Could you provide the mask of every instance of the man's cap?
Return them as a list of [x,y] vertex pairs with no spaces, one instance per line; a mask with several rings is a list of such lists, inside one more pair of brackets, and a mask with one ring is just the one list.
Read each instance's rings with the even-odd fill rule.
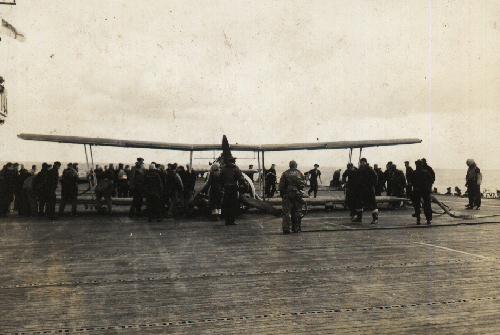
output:
[[319,164],[314,164],[314,167],[319,167]]
[[136,161],[140,162],[143,162],[145,160],[141,157],[140,157],[136,159],[138,160]]

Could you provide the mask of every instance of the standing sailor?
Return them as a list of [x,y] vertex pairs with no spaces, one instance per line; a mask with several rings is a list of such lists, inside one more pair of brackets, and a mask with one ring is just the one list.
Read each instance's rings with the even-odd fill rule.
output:
[[406,188],[406,196],[408,199],[412,199],[413,197],[413,192],[412,175],[414,172],[413,168],[410,166],[409,161],[405,161],[404,164],[405,164],[405,168]]
[[468,169],[466,176],[466,184],[469,202],[465,209],[473,209],[475,206],[478,211],[481,205],[481,196],[480,187],[482,180],[482,175],[478,167],[473,159],[468,159],[466,162]]
[[155,218],[159,223],[162,219],[162,204],[163,184],[159,173],[156,168],[156,164],[152,163],[149,168],[145,173],[144,180],[144,193],[146,197],[146,205],[148,216],[148,222],[150,222]]
[[131,170],[131,177],[129,180],[130,191],[132,195],[133,199],[131,207],[130,206],[129,216],[132,217],[136,215],[140,215],[143,202],[143,194],[144,172],[145,174],[144,167],[144,158],[137,158],[135,165]]
[[47,181],[45,190],[46,198],[47,203],[46,204],[47,209],[46,214],[48,218],[53,220],[56,219],[55,213],[56,201],[56,190],[58,186],[59,180],[59,170],[61,163],[57,161],[53,165],[52,169],[47,172]]
[[350,210],[350,216],[352,220],[355,217],[356,213],[356,193],[357,185],[356,187],[357,180],[356,182],[357,168],[351,163],[347,163],[347,167],[342,176],[342,184],[344,185],[345,193],[345,203],[346,207]]
[[415,162],[416,167],[415,171],[411,175],[411,182],[413,186],[413,204],[415,211],[415,216],[417,221],[417,225],[420,225],[421,201],[423,205],[424,214],[426,218],[427,224],[430,225],[432,220],[431,197],[431,193],[433,181],[432,174],[429,170],[425,168],[424,163],[419,160]]
[[322,183],[321,178],[321,172],[318,168],[319,166],[318,164],[314,164],[314,168],[309,171],[308,174],[309,179],[310,183],[310,188],[308,191],[308,195],[311,195],[312,192],[314,192],[314,198],[318,197],[317,196],[318,188],[318,177],[321,184]]
[[78,173],[74,167],[73,163],[69,163],[64,171],[63,170],[61,181],[61,201],[59,207],[59,216],[63,215],[67,203],[71,204],[71,215],[76,217],[77,206],[78,184]]
[[301,171],[297,169],[297,162],[293,160],[289,162],[289,169],[282,174],[279,183],[279,191],[282,198],[282,209],[283,213],[282,228],[283,234],[290,234],[290,227],[295,234],[301,231],[301,216],[300,218],[303,201],[302,196],[302,191],[305,185],[305,178]]

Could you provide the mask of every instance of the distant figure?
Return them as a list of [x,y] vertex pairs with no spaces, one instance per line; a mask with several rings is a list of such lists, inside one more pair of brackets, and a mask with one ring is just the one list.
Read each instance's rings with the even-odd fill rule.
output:
[[474,207],[479,210],[481,203],[481,195],[480,186],[482,182],[482,175],[480,170],[473,159],[468,159],[466,162],[468,169],[466,176],[466,184],[469,202],[465,209],[473,209]]
[[432,173],[426,168],[421,160],[418,160],[415,162],[416,168],[413,174],[412,181],[414,189],[414,194],[413,203],[415,211],[415,216],[417,221],[417,225],[420,225],[421,202],[423,204],[424,214],[426,218],[427,224],[430,225],[432,220],[431,197],[431,192],[433,180]]
[[167,166],[166,176],[165,195],[166,200],[168,204],[168,215],[175,217],[178,212],[178,205],[181,201],[180,199],[184,189],[182,181],[178,173],[176,164],[170,164],[170,162]]
[[36,176],[32,175],[26,179],[23,184],[23,193],[27,203],[28,203],[29,209],[28,215],[31,216],[36,216],[38,212],[37,199],[37,197],[34,188],[34,181],[36,177]]
[[102,179],[102,174],[103,176],[104,171],[101,166],[97,164],[94,170],[94,174],[97,182],[98,181],[101,179]]
[[384,173],[384,179],[387,184],[386,187],[386,192],[387,196],[392,196],[393,194],[393,184],[392,186],[393,180],[393,176],[394,172],[393,165],[392,161],[389,161],[386,165],[386,169]]
[[144,169],[144,159],[140,157],[136,160],[135,166],[131,169],[129,181],[129,187],[132,197],[133,197],[132,204],[129,211],[129,216],[132,217],[136,215],[140,215],[141,213],[143,201],[144,191],[143,187],[145,170]]
[[114,190],[114,185],[115,173],[111,163],[108,168],[103,173],[100,179],[98,179],[97,185],[95,189],[96,199],[96,209],[100,212],[102,211],[103,199],[106,205],[106,211],[110,216],[112,212],[112,197]]
[[356,214],[356,200],[357,178],[357,168],[351,163],[347,163],[347,167],[342,176],[342,184],[344,185],[345,193],[345,203],[346,207],[350,210],[350,216],[352,220]]
[[30,212],[29,204],[27,199],[24,193],[23,187],[25,180],[31,176],[31,174],[28,170],[23,167],[25,166],[21,164],[19,172],[16,177],[15,194],[17,206],[18,214],[22,216],[28,216]]
[[184,166],[181,165],[177,167],[177,173],[181,179],[182,181],[183,189],[181,194],[180,195],[180,204],[182,208],[185,208],[190,198],[189,192],[190,186],[190,179],[187,172],[184,167]]
[[43,217],[45,214],[45,209],[47,201],[46,196],[45,187],[46,189],[47,177],[49,168],[48,164],[44,162],[39,173],[35,177],[33,184],[33,189],[37,199],[38,209],[38,216]]
[[332,179],[330,182],[330,186],[332,190],[340,190],[341,188],[341,169],[336,169],[333,174]]
[[161,202],[163,191],[163,186],[161,178],[159,173],[156,168],[156,164],[150,164],[149,169],[145,172],[144,179],[144,194],[146,198],[146,205],[148,217],[148,222],[150,222],[154,219],[158,222],[162,221],[162,216],[163,212],[162,207],[162,202]]
[[432,189],[432,193],[435,194],[439,194],[437,187],[435,187]]
[[376,196],[380,196],[384,190],[385,186],[385,176],[383,171],[379,168],[377,164],[374,164],[374,170],[377,175],[377,184],[375,188],[375,192]]
[[378,211],[375,196],[375,186],[377,182],[377,176],[372,167],[367,162],[366,158],[361,158],[359,168],[357,172],[356,199],[356,214],[352,221],[355,222],[362,222],[363,208],[372,212],[372,219],[371,224],[378,224]]
[[270,169],[266,170],[265,173],[265,193],[267,198],[272,198],[274,195],[276,191],[277,173],[275,168],[275,164],[272,164]]
[[5,164],[0,172],[0,217],[5,217],[9,213],[10,209],[10,205],[14,198],[14,192],[15,176],[13,170],[12,163],[8,162],[10,163]]
[[117,179],[117,194],[119,198],[124,198],[128,197],[128,176],[123,164],[121,162],[118,166]]
[[295,233],[301,232],[301,213],[303,201],[302,196],[302,192],[305,185],[305,178],[301,171],[297,169],[297,163],[293,160],[289,162],[289,169],[282,174],[279,183],[279,191],[282,198],[282,213],[283,211],[282,228],[283,234],[290,234],[290,229]]
[[449,196],[453,195],[452,193],[452,189],[451,187],[447,187],[447,190],[445,194],[443,194]]
[[250,180],[254,181],[253,176],[254,176],[254,172],[252,171],[254,166],[251,163],[248,168],[250,170],[245,172],[245,173],[250,179]]
[[412,175],[414,171],[412,167],[410,166],[409,161],[405,161],[404,164],[405,164],[405,168],[406,188],[406,196],[408,199],[412,199],[413,197],[412,193],[413,191],[412,179]]
[[456,196],[460,196],[460,197],[462,196],[462,192],[460,188],[457,186],[456,186],[454,190],[455,190],[455,191],[454,195]]
[[222,213],[221,207],[223,194],[223,187],[221,179],[221,172],[219,164],[215,162],[211,165],[210,169],[210,173],[208,178],[209,196],[209,206],[211,213],[211,217],[213,221],[218,221]]
[[392,193],[391,195],[398,197],[405,197],[406,179],[405,175],[402,170],[397,169],[397,166],[393,163],[391,167],[392,171],[392,177],[391,181],[392,187]]
[[76,217],[77,209],[78,181],[78,172],[74,168],[72,163],[67,164],[67,168],[63,171],[61,181],[61,201],[59,205],[59,216],[63,215],[67,203],[71,204],[71,214]]
[[30,171],[30,173],[32,176],[36,175],[37,167],[36,165],[32,165],[32,167]]
[[314,164],[314,168],[309,171],[308,172],[308,176],[310,184],[310,187],[308,191],[308,195],[311,195],[311,193],[314,193],[314,198],[318,197],[317,196],[318,188],[318,178],[321,184],[322,183],[321,178],[321,172],[318,168],[319,166],[318,164]]
[[59,170],[61,163],[57,161],[53,165],[52,169],[47,172],[47,181],[45,190],[46,200],[47,201],[46,205],[47,209],[46,210],[46,214],[49,219],[56,219],[55,213],[56,201],[56,190],[58,186],[59,182]]

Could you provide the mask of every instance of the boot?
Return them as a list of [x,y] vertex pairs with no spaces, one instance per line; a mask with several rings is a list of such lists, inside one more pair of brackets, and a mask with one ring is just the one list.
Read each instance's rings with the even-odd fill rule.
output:
[[372,220],[371,224],[378,224],[378,212],[373,212],[372,215]]
[[356,215],[353,217],[352,222],[355,223],[361,223],[362,221],[362,211],[357,211]]
[[416,225],[420,225],[421,223],[421,221],[420,216],[416,216]]

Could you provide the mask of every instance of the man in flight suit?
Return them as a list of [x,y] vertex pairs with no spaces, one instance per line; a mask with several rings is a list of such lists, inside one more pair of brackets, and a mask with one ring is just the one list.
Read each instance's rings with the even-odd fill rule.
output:
[[303,201],[302,196],[302,191],[305,185],[305,178],[302,172],[297,169],[297,164],[293,159],[289,164],[289,169],[282,174],[279,183],[279,191],[282,198],[282,205],[283,217],[282,226],[283,234],[290,234],[290,226],[293,232],[297,233],[301,231],[300,213],[302,208]]

